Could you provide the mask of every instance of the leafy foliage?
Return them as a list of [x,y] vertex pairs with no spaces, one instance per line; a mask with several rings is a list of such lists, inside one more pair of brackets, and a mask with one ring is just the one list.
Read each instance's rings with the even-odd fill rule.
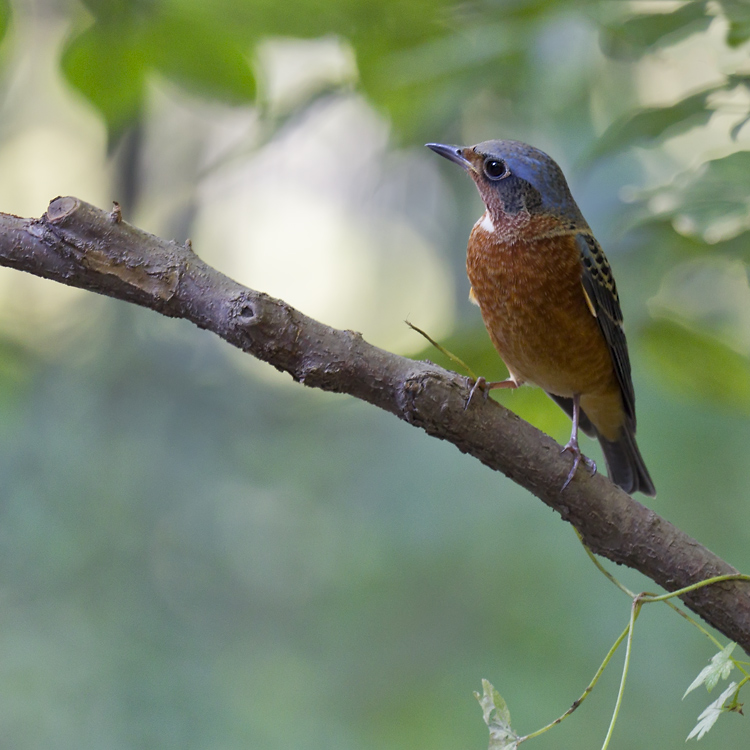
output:
[[[722,158],[710,160],[702,164],[696,169],[684,172],[669,185],[650,189],[642,193],[642,200],[648,203],[655,199],[654,207],[648,210],[651,217],[666,218],[679,222],[680,228],[685,233],[716,241],[722,234],[735,235],[750,229],[750,190],[745,179],[750,169],[750,151],[737,151]],[[710,231],[718,226],[718,232]]]
[[[628,114],[613,123],[597,142],[589,154],[589,158],[595,159],[607,154],[636,145],[652,146],[684,132],[690,128],[706,124],[715,111],[710,102],[711,96],[722,92],[727,93],[738,87],[747,88],[748,75],[728,75],[723,82],[686,96],[669,106],[642,108]],[[743,116],[734,129],[735,136],[746,120]]]
[[141,116],[146,96],[146,87],[150,73],[159,73],[175,81],[191,91],[229,102],[252,102],[255,92],[255,82],[246,51],[241,42],[226,25],[217,24],[203,14],[169,8],[166,3],[127,2],[101,3],[91,0],[88,5],[95,17],[94,23],[68,40],[62,58],[63,70],[70,83],[80,90],[103,115],[112,135],[116,135]]
[[296,0],[293,9],[270,0],[248,3],[238,0],[223,0],[209,4],[180,0],[118,0],[114,3],[92,0],[85,2],[94,22],[68,39],[62,65],[68,80],[103,114],[111,134],[115,136],[142,114],[149,75],[157,72],[200,94],[232,102],[252,102],[256,88],[251,63],[257,43],[270,36],[308,38],[336,35],[351,42],[356,51],[361,86],[371,100],[388,114],[402,137],[422,140],[434,130],[451,130],[481,76],[495,96],[522,99],[535,50],[527,42],[550,9],[579,8],[579,0],[552,3],[548,0],[535,0],[505,7],[457,6],[448,0],[435,3],[418,0],[404,3],[391,0],[363,3],[341,0],[322,4],[306,0]]
[[284,4],[269,2],[246,3],[236,0],[205,4],[159,0],[119,0],[114,3],[90,0],[86,4],[95,21],[69,39],[63,57],[63,69],[68,79],[103,114],[111,133],[115,135],[141,115],[149,74],[160,73],[196,93],[229,102],[252,103],[255,93],[255,81],[250,62],[256,43],[270,35],[310,38],[334,34],[347,38],[356,46],[363,84],[370,94],[397,109],[399,96],[389,99],[403,65],[390,57],[399,50],[412,48],[444,34],[441,25],[431,19],[447,14],[450,4],[406,3],[383,2],[363,4],[343,1],[327,3],[296,2],[293,12]]
[[[687,740],[694,738],[700,740],[714,725],[723,713],[733,712],[742,713],[742,705],[738,701],[739,689],[750,680],[745,670],[741,669],[745,676],[741,683],[731,682],[717,699],[710,704],[698,717],[698,722],[688,735]],[[736,643],[730,643],[712,657],[710,663],[702,670],[683,695],[683,699],[691,692],[704,683],[709,694],[720,680],[727,680],[733,670],[738,664],[732,656]]]
[[709,96],[718,90],[719,86],[714,86],[695,93],[667,107],[654,107],[644,108],[628,114],[611,125],[596,143],[589,155],[590,160],[636,145],[652,145],[666,138],[683,132],[693,126],[705,124],[713,113],[707,106]]
[[[693,153],[672,177],[639,192],[630,216],[636,220],[638,246],[656,248],[678,248],[693,255],[710,253],[713,257],[734,256],[747,260],[747,239],[750,228],[750,193],[746,177],[750,168],[750,152],[737,148],[718,157],[707,141],[704,152]],[[750,408],[750,352],[733,350],[709,332],[678,318],[660,319],[642,327],[640,335],[653,370],[670,388],[748,412]],[[726,69],[720,81],[698,91],[691,91],[669,105],[634,109],[614,121],[588,152],[594,161],[637,146],[655,150],[690,131],[715,124],[714,113],[731,114],[733,119],[726,117],[728,140],[737,139],[750,118],[747,102],[748,77],[746,69]],[[729,0],[716,4],[689,2],[668,13],[642,13],[605,25],[602,37],[604,50],[620,59],[637,60],[653,50],[666,50],[690,34],[704,30],[720,16],[727,25],[726,47],[741,45],[748,37],[748,4]],[[721,143],[714,134],[712,141]]]
[[707,13],[707,2],[701,1],[686,2],[672,12],[636,15],[623,21],[619,20],[605,24],[602,29],[601,40],[602,47],[606,54],[621,59],[634,59],[656,46],[676,42],[696,31],[705,29],[712,19]]
[[729,29],[727,37],[727,42],[730,46],[735,47],[742,45],[750,38],[750,6],[742,0],[722,0],[721,5],[726,16],[729,21]]

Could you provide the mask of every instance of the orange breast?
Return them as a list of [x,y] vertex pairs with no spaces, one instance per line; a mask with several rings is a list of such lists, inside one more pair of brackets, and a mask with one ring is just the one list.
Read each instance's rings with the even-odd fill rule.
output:
[[[467,272],[486,327],[494,345],[515,379],[537,385],[556,395],[571,397],[575,394],[587,395],[589,403],[602,402],[602,410],[613,413],[602,420],[602,432],[609,433],[616,429],[609,424],[614,418],[620,425],[622,408],[620,394],[609,350],[597,323],[586,302],[581,282],[580,256],[573,235],[499,242],[478,224],[471,234],[467,256]],[[588,415],[599,428],[595,414]]]

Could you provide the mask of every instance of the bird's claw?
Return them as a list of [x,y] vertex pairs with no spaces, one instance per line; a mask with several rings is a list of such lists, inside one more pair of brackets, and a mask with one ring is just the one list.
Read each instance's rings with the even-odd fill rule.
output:
[[572,480],[581,462],[586,466],[592,476],[596,475],[597,469],[596,463],[591,459],[583,455],[578,444],[578,440],[572,439],[561,449],[561,454],[567,452],[571,453],[574,457],[573,465],[568,475],[566,480],[561,489],[561,492],[565,490]]
[[489,390],[487,387],[487,380],[481,376],[476,379],[471,389],[465,403],[464,410],[467,410],[477,390],[482,391],[485,402],[489,395]]

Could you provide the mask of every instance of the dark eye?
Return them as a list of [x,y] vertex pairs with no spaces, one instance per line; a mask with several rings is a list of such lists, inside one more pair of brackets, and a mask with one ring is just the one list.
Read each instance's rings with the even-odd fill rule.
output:
[[497,180],[501,179],[509,174],[506,165],[503,161],[490,157],[485,160],[484,165],[484,171],[487,177],[492,180]]

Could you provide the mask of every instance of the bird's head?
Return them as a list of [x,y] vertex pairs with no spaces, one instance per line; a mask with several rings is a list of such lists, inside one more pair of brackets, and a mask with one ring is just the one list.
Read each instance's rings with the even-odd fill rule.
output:
[[545,153],[527,144],[511,140],[493,140],[466,147],[430,143],[426,145],[433,151],[463,167],[473,179],[493,220],[501,222],[525,212],[532,217],[539,215],[560,219],[576,228],[586,228],[586,223],[571,194],[562,171],[555,161]]

